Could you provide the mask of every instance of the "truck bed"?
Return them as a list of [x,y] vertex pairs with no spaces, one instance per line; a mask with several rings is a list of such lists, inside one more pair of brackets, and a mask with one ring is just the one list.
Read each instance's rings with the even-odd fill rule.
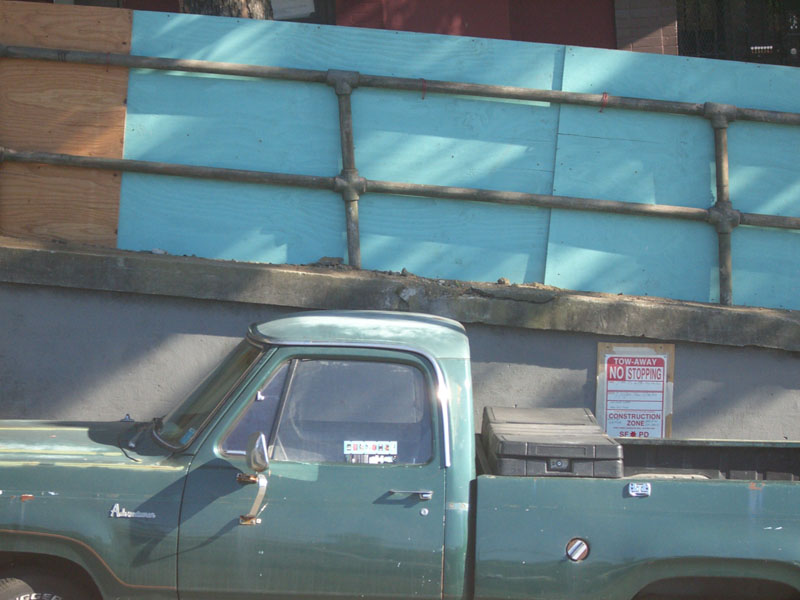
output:
[[[528,598],[535,588],[539,599],[595,599],[745,597],[784,599],[800,597],[800,484],[800,442],[751,442],[727,440],[612,439],[605,435],[587,410],[585,416],[574,409],[521,410],[505,409],[497,413],[488,408],[476,445],[479,478],[477,486],[475,598]],[[622,464],[610,476],[605,466],[608,441],[616,445]],[[588,554],[567,554],[574,543]],[[587,472],[585,462],[600,464],[602,468]]]
[[[729,582],[752,578],[769,584],[768,598],[796,598],[800,583],[800,520],[797,509],[800,504],[800,485],[790,481],[695,480],[684,478],[649,478],[646,474],[629,479],[485,476],[477,478],[475,598],[530,598],[533,589],[541,599],[630,599],[651,583],[678,577],[728,578]],[[577,563],[567,558],[566,547],[575,537],[585,541],[590,549],[587,557]],[[650,483],[650,495],[640,497],[630,494],[630,483]]]

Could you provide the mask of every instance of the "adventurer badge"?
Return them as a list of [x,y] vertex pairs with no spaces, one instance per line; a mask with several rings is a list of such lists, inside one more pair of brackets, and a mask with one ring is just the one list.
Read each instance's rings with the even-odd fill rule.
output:
[[155,519],[156,517],[155,513],[150,512],[130,511],[123,508],[117,503],[109,510],[109,518],[134,518]]

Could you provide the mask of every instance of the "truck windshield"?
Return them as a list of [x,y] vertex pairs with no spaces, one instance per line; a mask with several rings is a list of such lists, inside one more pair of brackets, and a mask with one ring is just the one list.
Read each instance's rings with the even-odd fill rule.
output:
[[265,349],[244,340],[203,380],[187,398],[163,418],[155,421],[154,434],[159,441],[173,449],[183,448],[189,444],[235,387],[247,374]]

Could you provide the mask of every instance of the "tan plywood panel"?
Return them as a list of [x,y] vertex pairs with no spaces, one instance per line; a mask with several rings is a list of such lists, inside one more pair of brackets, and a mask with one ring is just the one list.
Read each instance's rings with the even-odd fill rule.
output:
[[0,0],[0,39],[4,45],[35,46],[89,51],[129,53],[132,11],[120,9],[25,2],[19,2]]
[[128,74],[126,69],[27,60],[5,59],[0,62],[0,143],[7,147],[20,150],[33,150],[95,156],[122,157]]
[[118,217],[120,174],[115,172],[17,163],[5,163],[0,170],[0,235],[34,239],[61,240],[116,248],[116,232]]
[[[122,157],[128,78],[128,70],[114,67],[0,58],[0,145],[14,149],[107,157]],[[0,167],[0,232],[20,237],[55,239],[115,247],[119,200],[120,178],[119,173],[7,163]],[[7,45],[34,46],[100,52],[129,53],[133,12],[127,10],[0,0],[0,40]]]

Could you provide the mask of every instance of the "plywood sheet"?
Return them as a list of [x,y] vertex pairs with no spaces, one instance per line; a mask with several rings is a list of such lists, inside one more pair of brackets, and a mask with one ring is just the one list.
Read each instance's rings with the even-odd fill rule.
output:
[[296,68],[357,70],[363,73],[545,88],[560,76],[564,47],[543,44],[527,44],[510,41],[401,32],[270,21],[206,17],[135,11],[131,54],[261,64]]
[[434,278],[457,279],[473,281],[496,281],[503,277],[514,283],[542,281],[544,273],[544,248],[548,233],[549,210],[515,206],[503,206],[451,200],[438,200],[369,194],[359,203],[363,268],[401,272],[404,268],[417,275]]
[[[709,122],[701,118],[564,106],[561,112],[554,186],[555,194],[614,200],[708,208],[716,198],[713,133]],[[555,210],[551,216],[545,284],[613,293],[665,296],[685,300],[718,301],[717,236],[712,226],[689,222],[610,215],[602,216]],[[800,112],[800,71],[792,68],[568,47],[564,67],[564,90],[689,102],[722,102],[742,107]],[[729,128],[730,186],[733,207],[748,212],[797,216],[800,174],[795,165],[800,141],[800,128],[743,122],[733,122]],[[800,236],[793,232],[742,227],[733,232],[733,293],[734,303],[799,309],[796,291],[800,285]]]
[[[122,157],[128,73],[124,68],[12,59],[1,59],[0,67],[0,145],[14,149],[109,157]],[[0,169],[3,193],[0,197],[0,227],[5,233],[115,246],[120,174],[43,166],[29,167],[7,164]],[[0,37],[4,44],[104,52],[127,53],[130,47],[131,11],[90,7],[19,2],[0,2]]]
[[558,211],[553,210],[551,220],[545,283],[568,289],[619,294],[676,298],[693,301],[718,302],[717,247],[716,234],[712,228],[703,223],[599,213]]
[[[131,158],[332,176],[341,170],[337,100],[330,86],[135,71],[131,74],[124,156]],[[136,12],[132,53],[326,70],[333,68],[380,74],[547,88],[559,84],[563,47],[486,40],[272,22],[255,22]],[[357,168],[366,178],[547,193],[551,190],[558,108],[546,105],[357,88],[352,99]],[[187,181],[164,183],[163,178],[124,175],[119,247],[133,249],[168,248],[175,253],[277,262],[288,253],[308,263],[324,255],[344,256],[344,206],[340,199],[320,209],[313,193],[265,187],[257,194],[242,195],[234,185],[196,186]],[[362,262],[368,268],[398,270],[403,267],[430,276],[478,279],[506,277],[515,282],[542,280],[549,211],[466,202],[436,202],[365,195],[362,202]],[[190,231],[197,221],[165,216],[191,214],[198,203],[217,213],[208,223],[219,221],[248,233],[223,243],[215,231]],[[257,229],[251,219],[268,207],[284,207],[289,198],[296,206],[284,221],[259,217]],[[323,221],[302,218],[308,209],[329,217]],[[309,246],[296,250],[301,239]],[[261,205],[244,206],[244,199]]]
[[95,156],[122,157],[128,69],[99,67],[88,65],[69,65],[41,61],[0,59],[0,81],[4,82],[0,90],[0,143],[8,148]]
[[17,237],[65,241],[115,247],[120,179],[119,173],[17,163],[5,163],[0,170],[0,234]]
[[733,289],[733,299],[735,304],[773,308],[789,308],[800,311],[800,231],[772,230],[762,228],[740,227],[732,233]]
[[346,257],[345,220],[341,196],[333,192],[280,187],[268,188],[258,185],[167,177],[156,178],[139,174],[126,174],[123,181],[122,198],[137,200],[122,202],[120,212],[119,246],[125,249],[147,251],[158,249],[177,255],[196,255],[209,258],[282,264],[302,264],[314,262],[325,256]]
[[[800,126],[783,126],[740,121],[730,124],[728,136],[729,150],[730,194],[735,207],[745,212],[800,217],[800,170],[798,166],[798,154],[800,150]],[[796,87],[800,91],[800,77]],[[800,101],[795,111],[800,112]]]
[[132,11],[119,9],[58,4],[46,4],[3,0],[0,4],[0,38],[5,45],[34,46],[75,50],[125,53],[129,53]]

